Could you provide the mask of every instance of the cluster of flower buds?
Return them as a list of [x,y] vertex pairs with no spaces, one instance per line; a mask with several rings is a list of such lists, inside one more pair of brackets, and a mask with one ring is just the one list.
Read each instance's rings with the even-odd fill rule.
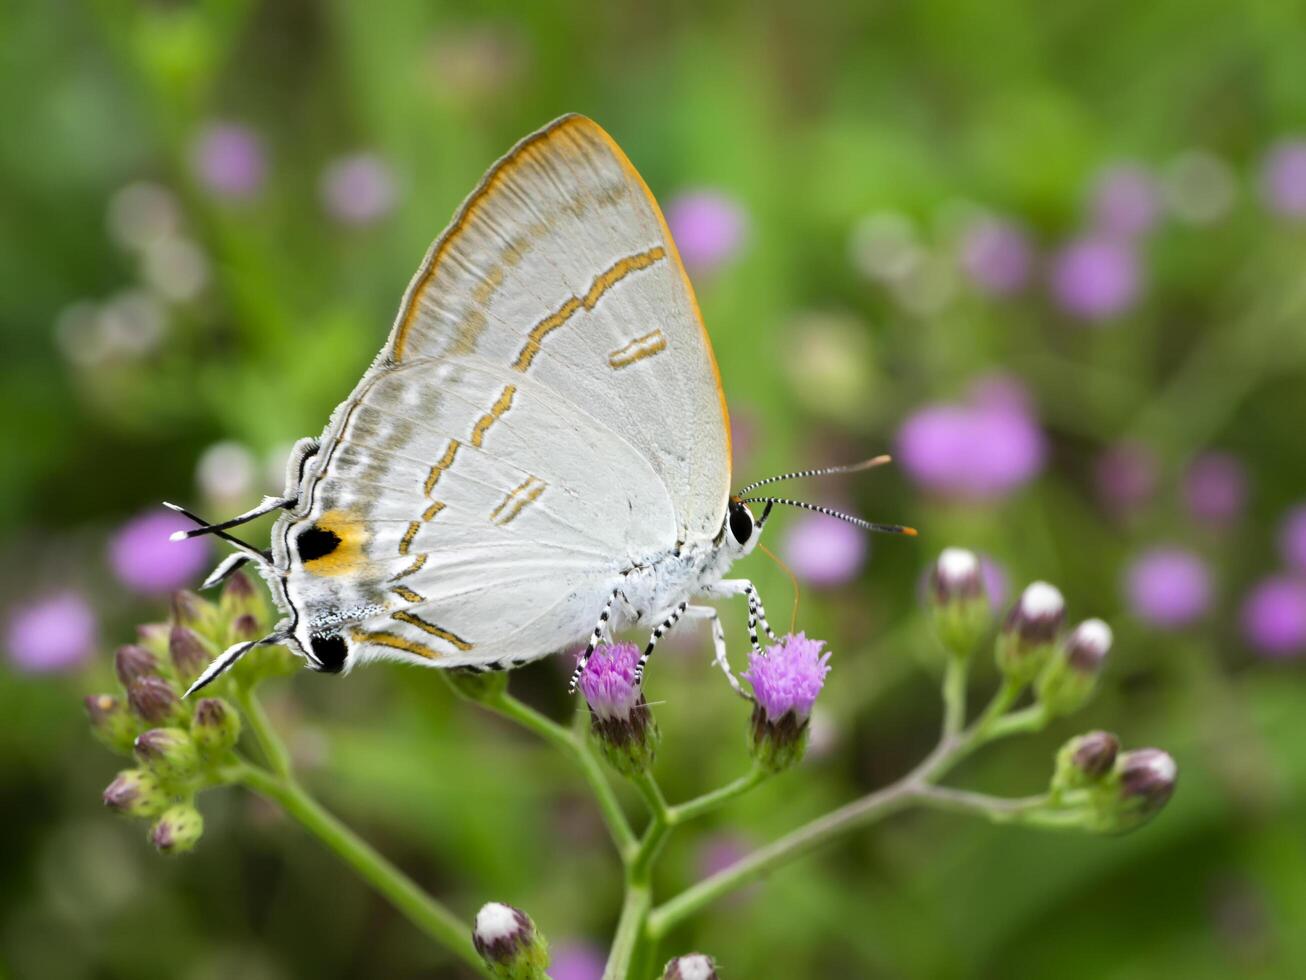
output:
[[473,930],[473,944],[485,962],[492,976],[501,980],[549,980],[546,971],[549,964],[547,942],[528,915],[516,908],[502,903],[492,902],[484,905],[477,914]]
[[944,648],[954,657],[968,658],[990,629],[993,617],[992,605],[985,587],[979,558],[974,552],[958,547],[950,547],[943,550],[931,570],[928,583],[931,616],[935,630]]
[[633,776],[648,770],[655,757],[661,734],[636,678],[640,650],[632,643],[600,644],[593,652],[579,681],[579,686],[590,710],[591,731],[601,752],[611,765],[624,775]]
[[[153,821],[148,839],[163,853],[181,853],[192,849],[202,835],[203,821],[193,802],[198,791],[217,782],[217,770],[228,758],[240,735],[241,717],[228,701],[213,696],[194,702],[183,701],[180,696],[210,661],[230,643],[266,634],[268,611],[264,598],[246,578],[239,574],[232,577],[217,604],[185,591],[174,595],[170,622],[138,627],[138,642],[120,647],[113,661],[122,694],[95,694],[84,699],[93,734],[114,753],[134,757],[137,767],[121,771],[102,795],[105,805],[125,815]],[[242,661],[236,683],[252,684],[260,677],[293,667],[293,657],[284,649],[267,647],[248,666]]]
[[1122,833],[1140,827],[1159,813],[1173,794],[1177,779],[1177,764],[1169,754],[1159,749],[1147,748],[1121,752],[1118,739],[1111,733],[1095,731],[1070,739],[1058,752],[1051,788],[1049,808],[1053,811],[1077,817],[1084,828],[1097,833]]
[[809,639],[802,633],[787,635],[761,653],[750,653],[749,668],[742,676],[752,686],[754,703],[750,728],[750,745],[754,760],[772,774],[786,769],[800,761],[805,753],[810,731],[809,723],[814,703],[822,688],[829,670],[829,653],[822,653],[823,642]]
[[717,980],[718,975],[715,962],[707,954],[691,953],[674,958],[667,963],[661,980]]

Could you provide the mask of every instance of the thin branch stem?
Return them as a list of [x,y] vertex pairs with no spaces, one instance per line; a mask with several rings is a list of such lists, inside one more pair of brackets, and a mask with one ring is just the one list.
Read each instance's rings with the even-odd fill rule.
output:
[[1045,706],[1040,702],[1018,711],[1012,712],[995,719],[988,729],[986,741],[991,741],[1019,734],[1025,734],[1040,731],[1046,726],[1050,718]]
[[289,753],[284,744],[272,726],[260,701],[253,690],[238,684],[233,684],[233,695],[248,727],[252,732],[269,769],[277,776],[284,779],[290,778],[292,769]]
[[625,860],[631,856],[638,845],[635,835],[598,760],[590,749],[581,726],[566,727],[557,723],[505,692],[492,699],[477,702],[487,708],[522,725],[573,758],[593,793],[601,815],[618,850]]
[[673,826],[681,824],[717,809],[726,803],[744,794],[764,781],[769,773],[761,767],[754,765],[749,772],[726,785],[722,787],[671,807],[668,813],[668,821]]
[[1011,822],[1031,810],[1049,805],[1049,798],[1047,794],[1015,799],[998,797],[947,787],[926,784],[917,787],[914,793],[916,801],[923,805],[958,814],[983,816],[996,823]]
[[644,932],[644,926],[652,901],[651,890],[647,881],[635,882],[628,877],[622,909],[603,975],[603,980],[628,980],[631,963]]
[[427,894],[406,875],[306,793],[293,779],[282,777],[250,765],[239,765],[227,771],[229,776],[253,791],[275,803],[352,867],[410,921],[432,939],[449,950],[479,975],[492,976],[471,943],[471,928],[442,904]]
[[964,728],[966,712],[966,690],[969,659],[950,655],[947,662],[942,688],[944,705],[943,740],[956,736]]

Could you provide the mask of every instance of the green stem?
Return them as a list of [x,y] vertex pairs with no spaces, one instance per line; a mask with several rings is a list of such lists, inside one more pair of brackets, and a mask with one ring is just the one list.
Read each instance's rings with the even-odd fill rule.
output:
[[252,732],[269,767],[274,774],[283,779],[289,779],[291,775],[291,760],[287,749],[271,724],[261,703],[252,689],[237,684],[233,685],[234,697],[248,727]]
[[253,766],[238,766],[230,772],[232,778],[262,796],[274,802],[352,867],[416,926],[431,938],[448,949],[479,975],[492,976],[471,943],[471,928],[440,903],[428,895],[400,870],[326,810],[291,779],[277,776]]
[[1019,711],[1008,713],[994,720],[986,731],[985,742],[1020,734],[1026,734],[1042,730],[1051,718],[1043,704],[1037,703]]
[[644,931],[644,926],[652,901],[650,888],[647,881],[636,881],[628,876],[625,895],[618,924],[603,975],[603,980],[629,980],[631,963]]
[[749,772],[726,785],[720,788],[671,807],[667,815],[669,824],[675,826],[705,814],[744,794],[765,780],[768,774],[764,768],[755,765]]
[[650,822],[635,851],[627,863],[628,877],[635,882],[647,883],[652,865],[668,836],[672,825],[671,810],[668,806],[660,787],[649,773],[641,773],[631,779],[649,807],[651,817]]
[[478,702],[489,709],[522,725],[573,758],[594,794],[600,813],[619,852],[626,858],[633,854],[638,842],[599,761],[591,751],[580,726],[569,728],[558,724],[505,692],[492,699]]
[[1016,799],[1003,798],[953,788],[930,785],[922,785],[917,788],[914,795],[917,803],[957,814],[983,816],[996,823],[1007,823],[1018,819],[1030,811],[1048,805],[1049,799],[1048,794]]
[[945,709],[943,727],[943,739],[957,735],[964,728],[966,709],[966,686],[969,663],[969,659],[949,655],[943,682],[942,691]]

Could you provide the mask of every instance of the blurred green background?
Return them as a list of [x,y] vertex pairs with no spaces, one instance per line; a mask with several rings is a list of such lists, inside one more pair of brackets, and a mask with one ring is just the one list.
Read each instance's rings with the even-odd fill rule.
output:
[[[659,876],[664,896],[713,862],[901,774],[932,745],[940,711],[917,583],[944,544],[981,549],[1013,590],[1038,577],[1061,586],[1073,616],[1104,615],[1118,634],[1101,697],[1080,716],[976,758],[957,780],[998,793],[1038,792],[1062,739],[1093,726],[1172,751],[1181,768],[1180,791],[1157,822],[1121,840],[1042,835],[933,814],[908,814],[794,866],[700,916],[663,952],[711,951],[732,977],[1306,976],[1306,741],[1301,737],[1306,632],[1303,424],[1306,388],[1306,6],[1284,2],[939,2],[630,4],[23,2],[0,5],[0,527],[6,654],[0,673],[0,963],[12,977],[454,977],[458,969],[296,827],[237,790],[205,795],[206,836],[193,856],[165,860],[98,803],[115,761],[88,738],[79,696],[111,686],[111,652],[218,556],[155,552],[150,513],[165,498],[223,517],[276,490],[289,442],[317,432],[378,349],[420,255],[488,165],[521,136],[567,110],[590,114],[620,142],[665,206],[694,276],[736,422],[736,481],[896,449],[901,467],[800,488],[802,496],[921,527],[920,539],[861,541],[785,512],[767,535],[806,582],[798,624],[836,651],[811,759],[672,843]],[[434,674],[379,666],[341,680],[305,673],[269,687],[269,708],[319,796],[462,915],[493,898],[526,908],[584,978],[586,950],[606,947],[620,900],[620,872],[578,776],[546,747],[455,700]],[[665,739],[658,774],[673,799],[709,789],[743,771],[746,712],[709,666],[706,638],[686,636],[660,653],[649,680]],[[559,717],[566,709],[564,666],[550,661],[513,676],[521,695]],[[788,579],[759,553],[747,563],[779,626],[792,596]],[[741,609],[725,609],[733,650],[746,649]]]

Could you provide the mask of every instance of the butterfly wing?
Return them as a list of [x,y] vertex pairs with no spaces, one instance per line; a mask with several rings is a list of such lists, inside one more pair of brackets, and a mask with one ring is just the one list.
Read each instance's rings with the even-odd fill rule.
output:
[[687,279],[660,211],[626,157],[595,123],[569,115],[523,141],[493,168],[430,251],[410,286],[388,343],[349,400],[337,410],[305,475],[298,506],[274,528],[274,560],[286,572],[285,597],[303,639],[336,630],[361,657],[387,655],[454,665],[520,662],[552,652],[588,633],[623,570],[685,542],[715,535],[724,517],[730,477],[728,425],[715,362]]

